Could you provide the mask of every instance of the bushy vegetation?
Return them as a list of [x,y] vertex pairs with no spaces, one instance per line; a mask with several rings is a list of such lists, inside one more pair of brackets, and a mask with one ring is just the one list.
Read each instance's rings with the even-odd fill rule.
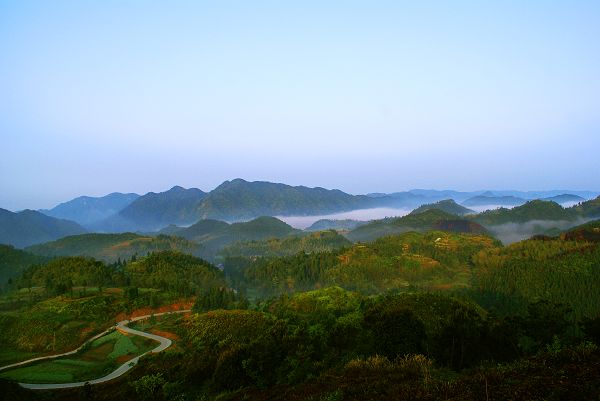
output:
[[544,299],[569,305],[577,316],[597,316],[600,311],[600,298],[597,293],[600,286],[600,244],[583,241],[568,241],[557,239],[542,238],[523,241],[506,247],[481,251],[473,257],[475,275],[474,280],[474,289],[479,293],[475,296],[487,306],[495,306],[501,310],[508,308],[519,309],[521,300],[530,301]]
[[176,293],[184,297],[197,294],[201,291],[217,287],[226,287],[223,273],[211,264],[199,258],[177,252],[166,251],[164,252],[154,253],[149,256],[126,264],[124,270],[128,280],[128,284],[135,287],[153,288]]
[[[29,268],[17,282],[32,300],[24,307],[29,313],[26,319],[16,312],[0,314],[7,349],[40,352],[41,347],[63,339],[90,332],[90,318],[102,322],[124,310],[158,305],[176,297],[195,297],[194,313],[188,316],[170,316],[170,324],[154,326],[171,332],[177,345],[144,360],[127,378],[131,385],[112,386],[113,391],[92,391],[97,399],[167,400],[202,399],[370,400],[375,399],[565,399],[575,394],[575,399],[595,399],[599,382],[600,303],[596,288],[600,288],[600,246],[595,222],[554,237],[538,237],[507,246],[484,233],[460,233],[449,231],[408,232],[336,249],[316,249],[285,255],[298,239],[292,238],[243,244],[224,259],[224,273],[206,261],[176,252],[161,252],[110,265],[84,258],[58,258],[46,264]],[[400,225],[429,221],[435,228],[446,213],[433,209],[405,218]],[[106,356],[132,352],[137,343],[120,340]],[[55,398],[81,396],[82,389],[56,394]],[[109,286],[120,286],[119,296],[100,290]],[[334,232],[324,234],[326,240],[339,238]],[[271,245],[268,256],[257,256]],[[144,330],[152,330],[152,323],[145,323]]]
[[[437,207],[427,207],[418,213],[414,213],[398,218],[388,218],[374,221],[359,227],[346,234],[347,238],[353,241],[371,241],[381,237],[413,231],[424,232],[437,229],[454,232],[479,233],[485,232],[485,229],[478,224],[468,224],[469,221],[463,219],[456,215],[447,212]],[[452,221],[454,224],[445,224],[445,221]],[[458,222],[465,222],[459,225]]]
[[9,245],[0,245],[0,289],[4,288],[8,285],[11,285],[14,278],[18,277],[25,269],[33,265],[41,264],[49,260],[48,258],[35,255],[15,248]]
[[551,201],[534,200],[528,202],[523,205],[515,207],[511,209],[501,208],[494,210],[490,210],[473,216],[474,220],[485,226],[497,225],[509,223],[522,223],[534,220],[552,220],[556,221],[567,220],[574,220],[578,217],[576,211],[572,208],[564,208],[558,204]]
[[335,231],[330,230],[328,231],[320,231],[307,235],[282,238],[276,238],[260,241],[239,242],[228,246],[220,252],[220,256],[224,258],[240,256],[249,257],[259,256],[260,257],[289,256],[301,253],[320,253],[351,246],[351,242]]
[[178,237],[160,235],[155,237],[138,235],[133,233],[109,234],[98,234],[94,233],[66,237],[55,241],[28,247],[27,251],[35,254],[49,256],[85,256],[111,263],[120,260],[127,260],[135,255],[144,256],[150,253],[168,250],[175,250],[185,253],[194,254],[199,252],[200,246]]
[[224,261],[225,271],[235,287],[255,293],[269,295],[314,289],[329,285],[338,285],[344,288],[370,294],[388,290],[416,287],[435,289],[447,289],[455,287],[465,287],[470,284],[471,276],[470,264],[471,256],[485,248],[494,248],[501,245],[495,240],[485,235],[472,235],[433,231],[425,234],[411,232],[400,235],[381,238],[370,244],[357,244],[345,250],[309,254],[301,253],[290,257],[268,258],[229,258]]

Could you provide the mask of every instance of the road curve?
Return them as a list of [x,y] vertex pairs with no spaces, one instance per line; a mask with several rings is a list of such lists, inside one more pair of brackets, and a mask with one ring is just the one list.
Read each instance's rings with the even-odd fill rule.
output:
[[[163,351],[171,345],[172,341],[164,337],[144,332],[130,328],[126,325],[133,322],[150,318],[152,316],[158,316],[176,313],[188,313],[192,310],[181,310],[177,311],[158,313],[151,315],[146,315],[133,318],[130,320],[124,320],[116,324],[116,329],[122,332],[140,336],[154,340],[160,343],[157,347],[124,363],[115,370],[104,377],[87,381],[68,383],[18,383],[21,387],[36,390],[64,389],[68,388],[81,387],[88,383],[91,385],[107,382],[119,377],[131,369],[138,363],[140,358],[149,353],[157,353]],[[0,367],[0,371],[11,368],[46,359],[51,359],[74,354],[81,350],[84,345],[100,337],[112,329],[109,329],[93,337],[77,349],[66,353],[55,355],[35,358],[10,365]]]

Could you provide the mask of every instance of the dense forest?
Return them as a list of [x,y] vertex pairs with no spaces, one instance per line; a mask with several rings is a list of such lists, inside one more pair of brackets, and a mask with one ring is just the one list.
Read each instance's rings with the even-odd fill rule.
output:
[[[151,319],[142,328],[171,335],[176,345],[158,354],[144,357],[138,367],[113,383],[47,393],[30,393],[1,378],[11,378],[11,371],[0,375],[0,392],[7,399],[93,399],[172,400],[304,399],[323,400],[418,399],[479,399],[488,392],[490,399],[519,398],[560,399],[573,394],[579,399],[595,399],[600,355],[600,303],[597,291],[600,286],[600,223],[593,222],[568,230],[554,237],[538,236],[506,246],[485,232],[459,232],[425,229],[381,237],[371,242],[351,243],[334,231],[239,243],[224,248],[220,269],[204,259],[169,249],[107,262],[83,256],[59,256],[50,260],[10,248],[4,250],[19,257],[23,267],[7,284],[0,300],[1,365],[37,355],[45,355],[74,348],[89,336],[111,326],[116,318],[172,308],[192,308],[193,314]],[[431,209],[404,218],[402,222],[436,224],[433,216],[449,217],[443,210]]]

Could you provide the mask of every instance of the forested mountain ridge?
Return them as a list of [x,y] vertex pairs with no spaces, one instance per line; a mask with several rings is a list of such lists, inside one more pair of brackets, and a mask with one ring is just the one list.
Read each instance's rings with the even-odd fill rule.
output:
[[129,259],[135,255],[144,256],[153,252],[172,250],[176,250],[184,253],[195,254],[199,253],[201,246],[182,238],[164,235],[152,236],[145,236],[133,233],[107,234],[99,234],[95,233],[64,237],[58,240],[28,247],[26,250],[34,254],[53,257],[58,256],[83,256],[90,257],[107,262],[112,262]]
[[346,234],[346,237],[353,241],[369,241],[383,236],[402,233],[410,231],[419,231],[421,232],[435,229],[459,232],[467,232],[482,233],[487,231],[477,223],[469,225],[470,221],[455,215],[446,212],[437,208],[432,208],[419,213],[412,214],[397,218],[390,218],[373,221],[367,224],[360,226]]
[[52,217],[74,221],[83,226],[97,222],[107,218],[121,211],[140,196],[134,193],[118,193],[116,192],[102,197],[96,197],[82,196],[60,204],[51,209],[45,210],[40,210],[40,212]]
[[462,216],[468,214],[475,213],[474,211],[458,204],[454,200],[450,199],[446,199],[433,203],[423,205],[413,210],[410,214],[416,214],[424,212],[428,210],[435,209],[441,210],[447,213],[459,216]]
[[547,220],[562,221],[575,220],[577,217],[577,212],[572,208],[565,209],[557,203],[550,201],[534,200],[529,201],[522,205],[510,209],[502,208],[483,212],[473,216],[473,220],[485,226],[489,226],[510,223],[522,223],[534,220]]
[[7,244],[22,248],[30,245],[54,240],[65,236],[85,233],[87,230],[80,225],[72,221],[54,218],[33,210],[26,210],[16,213],[4,209],[0,209],[0,244]]
[[47,262],[48,258],[41,256],[32,254],[23,250],[17,249],[12,246],[0,244],[0,289],[6,285],[8,280],[18,276],[27,268],[33,265],[40,264]]
[[182,237],[201,245],[201,256],[207,259],[212,260],[222,248],[237,242],[266,240],[276,238],[281,238],[292,235],[301,233],[301,231],[294,228],[280,220],[274,217],[263,216],[249,221],[230,224],[222,221],[209,219],[199,221],[190,227],[177,229],[173,228],[169,230],[174,235]]
[[250,182],[240,179],[226,181],[212,191],[199,204],[197,210],[199,217],[226,220],[240,220],[254,218],[266,215],[272,216],[283,215],[318,215],[371,207],[380,203],[377,199],[367,197],[350,195],[339,190],[330,190],[322,188],[312,188],[267,182]]
[[241,256],[246,257],[260,257],[289,256],[301,253],[314,253],[330,251],[345,247],[349,247],[353,244],[343,236],[332,230],[327,231],[320,231],[307,234],[288,236],[281,238],[274,238],[263,240],[259,240],[239,242],[234,243],[225,247],[219,252],[219,257],[224,258]]
[[133,231],[157,231],[171,224],[177,224],[181,225],[190,224],[198,220],[198,215],[196,211],[196,206],[207,194],[196,188],[185,189],[179,186],[175,186],[169,190],[158,193],[150,192],[138,198],[122,210],[113,216],[94,225],[92,227],[100,231],[112,232]]

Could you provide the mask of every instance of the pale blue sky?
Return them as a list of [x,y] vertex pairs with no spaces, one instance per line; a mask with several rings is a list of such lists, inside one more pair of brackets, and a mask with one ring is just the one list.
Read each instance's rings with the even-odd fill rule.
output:
[[355,193],[396,191],[419,187],[469,190],[487,188],[536,189],[564,188],[599,190],[600,103],[600,1],[504,1],[500,2],[370,1],[269,1],[0,1],[0,207],[13,209],[47,207],[79,195],[102,195],[113,191],[132,192],[162,191],[176,185],[210,190],[224,180],[237,177],[336,188]]

